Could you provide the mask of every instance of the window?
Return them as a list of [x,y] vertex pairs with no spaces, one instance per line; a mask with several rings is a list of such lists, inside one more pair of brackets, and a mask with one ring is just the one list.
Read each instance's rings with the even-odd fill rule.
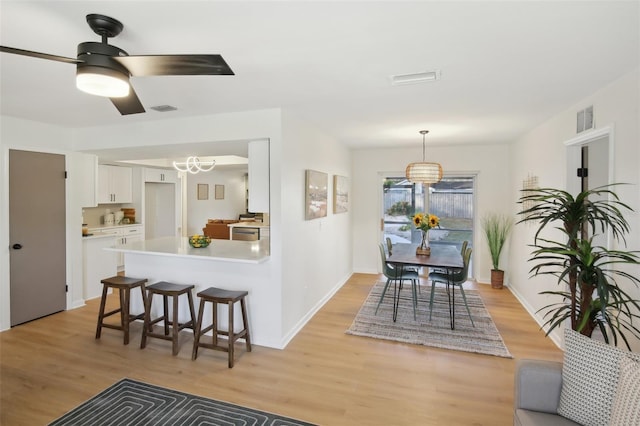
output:
[[469,247],[473,247],[474,201],[474,186],[475,176],[446,176],[440,182],[427,186],[411,183],[404,177],[383,177],[383,203],[382,236],[383,242],[388,236],[394,244],[401,243],[408,243],[419,244],[421,236],[420,232],[416,230],[412,223],[412,215],[416,212],[426,212],[437,215],[440,219],[440,227],[429,231],[430,244],[443,244],[454,245],[460,249],[464,240],[469,241]]

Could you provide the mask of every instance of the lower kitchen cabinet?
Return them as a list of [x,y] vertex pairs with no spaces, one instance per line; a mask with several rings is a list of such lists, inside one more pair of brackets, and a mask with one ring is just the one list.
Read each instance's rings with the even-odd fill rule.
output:
[[101,280],[116,275],[117,271],[117,258],[120,253],[104,250],[108,247],[113,247],[116,243],[116,237],[108,235],[97,237],[83,237],[83,298],[86,300],[96,298],[101,296],[102,288]]
[[[94,228],[90,228],[89,233],[97,233],[113,235],[115,237],[113,245],[120,245],[144,240],[144,230],[143,225],[125,225],[121,226],[108,227]],[[124,254],[119,252],[120,253],[115,253],[117,266],[117,271],[120,271],[124,270]]]

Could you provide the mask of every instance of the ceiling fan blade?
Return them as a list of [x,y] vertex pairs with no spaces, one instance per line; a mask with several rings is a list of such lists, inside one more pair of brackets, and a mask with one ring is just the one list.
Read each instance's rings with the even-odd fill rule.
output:
[[15,48],[4,46],[0,46],[0,51],[2,52],[15,54],[32,57],[74,64],[82,63],[83,61],[73,58],[71,58],[32,51]]
[[112,102],[122,115],[127,115],[140,113],[144,113],[145,110],[137,95],[133,89],[133,87],[130,87],[130,91],[128,96],[124,97],[114,98],[110,98]]
[[117,61],[126,67],[132,76],[151,76],[174,75],[235,75],[221,55],[199,55],[147,55],[112,57]]

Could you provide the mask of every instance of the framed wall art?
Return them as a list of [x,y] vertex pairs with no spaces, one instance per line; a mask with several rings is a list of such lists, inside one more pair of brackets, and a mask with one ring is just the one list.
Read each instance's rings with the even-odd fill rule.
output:
[[343,176],[335,175],[333,177],[333,214],[344,213],[348,211],[348,178]]
[[223,200],[224,198],[224,185],[222,185],[216,184],[214,187],[214,198],[217,200]]
[[310,220],[325,217],[327,213],[328,183],[328,174],[312,170],[306,170],[305,183],[305,219]]
[[208,191],[209,185],[207,184],[197,184],[197,200],[208,200]]

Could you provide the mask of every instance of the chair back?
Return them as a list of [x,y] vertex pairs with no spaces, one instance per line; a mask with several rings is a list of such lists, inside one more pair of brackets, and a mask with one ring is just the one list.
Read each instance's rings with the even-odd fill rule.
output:
[[388,254],[391,255],[392,253],[392,243],[390,237],[386,237],[386,241],[387,249]]
[[467,248],[464,253],[462,257],[463,257],[463,268],[458,272],[454,273],[452,281],[454,285],[460,285],[467,281],[468,277],[468,272],[471,254],[472,252],[472,248]]
[[394,270],[387,262],[385,251],[382,243],[378,244],[381,258],[382,270],[383,274],[388,278],[393,278],[394,274]]
[[461,246],[460,254],[464,257],[469,242],[467,240],[463,241],[463,242]]

